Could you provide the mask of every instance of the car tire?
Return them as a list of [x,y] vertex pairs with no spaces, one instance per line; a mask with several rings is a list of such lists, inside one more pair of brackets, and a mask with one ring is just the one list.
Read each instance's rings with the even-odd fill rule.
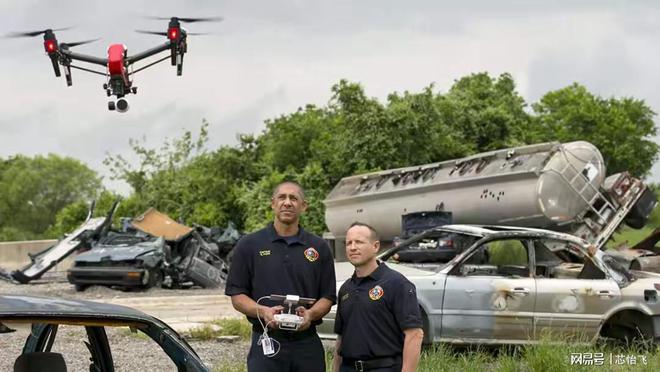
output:
[[160,269],[156,268],[155,269],[151,269],[148,271],[149,275],[148,281],[146,285],[143,287],[146,289],[154,287],[157,288],[161,288],[163,283],[163,277],[164,279],[163,273]]

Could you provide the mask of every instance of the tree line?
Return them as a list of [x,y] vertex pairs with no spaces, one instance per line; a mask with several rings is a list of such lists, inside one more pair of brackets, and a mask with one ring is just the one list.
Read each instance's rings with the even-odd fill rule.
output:
[[[360,84],[343,80],[331,87],[332,97],[326,106],[307,105],[291,113],[267,120],[262,133],[238,135],[238,145],[207,149],[209,122],[203,121],[198,134],[187,131],[179,138],[166,140],[160,148],[148,148],[143,141],[130,139],[130,147],[140,160],[134,165],[120,154],[109,155],[104,162],[114,178],[128,182],[133,192],[122,201],[118,216],[136,216],[150,207],[154,207],[183,222],[225,226],[231,220],[240,228],[249,231],[257,229],[271,219],[269,203],[272,186],[285,179],[296,179],[305,186],[311,208],[302,221],[309,230],[319,233],[325,231],[323,198],[342,177],[358,173],[441,161],[485,151],[540,142],[586,140],[597,146],[603,155],[609,174],[626,170],[638,177],[647,176],[658,157],[660,147],[652,140],[658,130],[653,120],[655,114],[643,100],[630,97],[602,98],[578,83],[545,94],[538,102],[527,104],[516,89],[514,79],[507,73],[494,77],[486,73],[477,73],[457,79],[447,92],[438,92],[433,84],[418,92],[391,93],[383,103],[368,96]],[[90,198],[98,198],[97,213],[104,213],[117,195],[102,188],[98,174],[77,160],[50,155],[33,157],[17,156],[0,161],[0,240],[28,239],[58,236],[73,229],[84,218]]]

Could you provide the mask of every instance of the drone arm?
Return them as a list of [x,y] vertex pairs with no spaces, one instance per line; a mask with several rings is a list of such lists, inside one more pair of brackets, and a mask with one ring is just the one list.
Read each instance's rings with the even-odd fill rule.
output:
[[89,69],[78,66],[72,65],[68,65],[68,67],[96,74],[107,77],[108,75],[109,74],[105,73]]
[[129,75],[132,75],[137,73],[156,64],[164,61],[171,58],[169,57],[171,56],[166,56],[162,58],[149,64],[139,68],[139,69],[136,70],[129,73]]
[[128,64],[134,63],[164,51],[170,50],[172,46],[172,42],[168,41],[168,42],[156,47],[147,50],[137,54],[127,57],[126,60]]
[[63,55],[73,60],[77,60],[98,65],[107,66],[108,62],[107,59],[91,56],[86,55],[72,52],[69,50],[62,49],[61,52]]

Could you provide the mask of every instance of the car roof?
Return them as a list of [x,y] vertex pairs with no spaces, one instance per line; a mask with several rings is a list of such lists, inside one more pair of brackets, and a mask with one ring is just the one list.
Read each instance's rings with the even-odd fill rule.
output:
[[562,239],[574,242],[578,244],[584,244],[585,241],[573,235],[559,232],[541,229],[524,227],[510,226],[486,225],[452,224],[437,227],[433,229],[437,231],[450,230],[450,231],[463,233],[485,237],[488,236],[506,236],[511,234],[509,233],[523,233],[528,236],[546,237]]
[[0,317],[28,317],[32,316],[43,317],[68,317],[118,319],[163,324],[159,320],[138,310],[119,305],[81,300],[27,295],[5,294],[0,296]]

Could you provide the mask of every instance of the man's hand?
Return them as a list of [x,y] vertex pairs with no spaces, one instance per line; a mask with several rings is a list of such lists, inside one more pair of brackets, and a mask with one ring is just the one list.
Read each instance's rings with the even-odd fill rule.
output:
[[274,320],[274,315],[281,313],[284,309],[284,307],[279,305],[271,307],[259,305],[258,311],[258,315],[262,318],[266,326],[272,329],[276,329],[278,326],[278,322]]
[[297,331],[303,331],[307,329],[311,326],[312,318],[312,314],[309,310],[302,306],[301,306],[297,308],[296,309],[296,314],[301,317],[303,318],[303,323],[298,327]]

